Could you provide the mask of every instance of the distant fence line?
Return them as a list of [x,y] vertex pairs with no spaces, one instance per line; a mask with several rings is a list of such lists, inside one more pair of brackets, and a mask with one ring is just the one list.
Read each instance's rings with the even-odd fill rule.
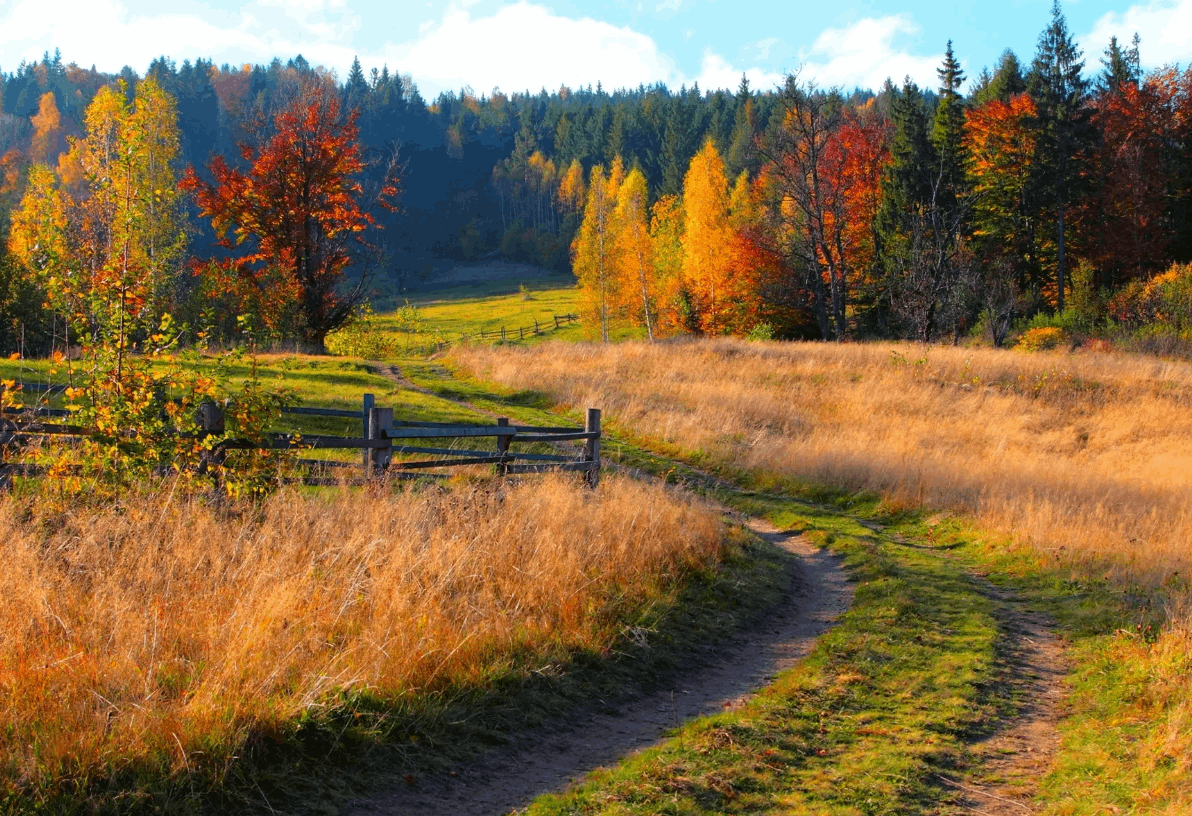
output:
[[485,329],[477,333],[469,334],[465,333],[461,334],[461,341],[478,340],[482,341],[493,340],[499,340],[503,342],[516,338],[523,341],[527,336],[534,336],[558,329],[565,325],[579,321],[579,316],[575,314],[564,314],[562,315],[552,315],[553,322],[547,321],[541,323],[535,318],[533,325],[508,328],[503,325],[498,329]]
[[[360,411],[309,407],[284,407],[280,412],[293,415],[353,419],[361,421],[361,437],[322,434],[268,433],[264,445],[248,440],[224,439],[213,445],[206,461],[222,462],[230,450],[297,449],[309,455],[295,460],[298,466],[319,472],[290,480],[312,485],[342,482],[324,475],[327,469],[359,468],[364,482],[386,477],[420,475],[431,469],[493,464],[500,475],[538,473],[552,471],[578,471],[592,488],[598,484],[600,468],[601,409],[588,408],[584,427],[512,425],[508,418],[498,418],[493,425],[395,420],[393,408],[377,407],[373,394],[364,394]],[[11,483],[11,475],[38,475],[36,467],[6,461],[7,450],[43,437],[85,437],[90,432],[78,425],[43,420],[69,418],[70,411],[41,406],[32,408],[8,408],[0,418],[0,487]],[[223,435],[225,425],[222,405],[208,401],[198,407],[199,438]],[[569,442],[583,443],[572,454],[513,451],[512,445],[547,444],[554,446]],[[310,453],[357,448],[363,452],[360,462],[314,458]],[[479,450],[451,447],[451,440],[473,440],[493,437],[496,450]],[[66,387],[21,384],[21,390],[53,395]],[[432,458],[394,458],[411,456]]]

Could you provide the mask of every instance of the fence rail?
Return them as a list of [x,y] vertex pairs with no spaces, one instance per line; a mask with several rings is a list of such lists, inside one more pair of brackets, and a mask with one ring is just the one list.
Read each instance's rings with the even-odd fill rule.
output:
[[493,340],[499,340],[503,342],[514,339],[524,340],[528,336],[536,336],[548,331],[556,330],[565,325],[579,321],[579,316],[575,314],[565,314],[561,315],[552,315],[553,321],[545,321],[541,323],[535,318],[533,325],[528,325],[517,327],[507,327],[503,325],[498,329],[486,329],[474,334],[461,334],[461,341],[465,342],[475,339],[482,341]]
[[[321,472],[330,469],[360,468],[363,481],[442,468],[494,464],[501,475],[579,470],[590,487],[598,485],[600,468],[601,410],[589,407],[584,427],[512,425],[507,418],[498,418],[493,425],[395,420],[393,408],[376,407],[374,395],[365,393],[360,411],[306,407],[282,407],[282,414],[359,420],[361,436],[344,436],[316,433],[269,433],[262,442],[231,438],[217,440],[207,457],[208,461],[223,461],[228,451],[293,449],[306,453],[292,463],[311,472],[296,479],[313,485],[330,483]],[[48,436],[83,437],[90,433],[82,426],[45,420],[70,417],[70,411],[41,406],[20,409],[8,408],[0,418],[0,487],[10,484],[12,475],[38,475],[40,467],[7,461],[10,450]],[[200,406],[197,416],[200,438],[224,435],[223,407],[208,401]],[[495,450],[480,450],[440,444],[405,444],[406,441],[466,440],[470,443],[487,438],[495,440]],[[510,446],[538,444],[556,447],[565,443],[583,443],[567,453],[516,451]],[[361,450],[360,463],[316,457],[318,451]],[[50,393],[54,387],[28,387],[21,385],[22,390]]]

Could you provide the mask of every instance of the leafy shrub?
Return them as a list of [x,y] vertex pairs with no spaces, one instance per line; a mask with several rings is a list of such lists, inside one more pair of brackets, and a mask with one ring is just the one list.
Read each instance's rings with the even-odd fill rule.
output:
[[1114,320],[1131,328],[1154,327],[1159,333],[1180,335],[1192,331],[1192,263],[1180,265],[1176,263],[1166,272],[1147,281],[1135,281],[1117,293],[1109,302],[1109,311]]
[[1066,340],[1066,332],[1058,326],[1044,326],[1027,330],[1019,339],[1015,347],[1018,351],[1035,352],[1045,350],[1054,349]]
[[395,356],[398,350],[398,345],[394,336],[384,330],[377,324],[376,317],[369,304],[365,304],[351,319],[340,328],[328,334],[325,340],[325,347],[330,354],[337,356],[355,357],[372,360]]

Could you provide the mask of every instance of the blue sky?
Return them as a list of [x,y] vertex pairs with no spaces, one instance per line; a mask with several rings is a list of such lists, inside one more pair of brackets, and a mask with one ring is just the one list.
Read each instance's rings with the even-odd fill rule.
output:
[[[899,81],[905,75],[934,88],[936,68],[949,38],[971,78],[1009,46],[1028,63],[1039,33],[1049,21],[1051,0],[1001,0],[952,6],[913,0],[798,0],[778,3],[750,0],[525,0],[513,3],[490,0],[295,0],[167,0],[0,0],[0,70],[9,71],[58,47],[66,60],[112,72],[127,64],[142,73],[152,58],[163,53],[177,60],[210,57],[218,63],[269,62],[275,55],[285,60],[297,54],[344,75],[356,54],[366,69],[383,64],[412,76],[426,96],[468,85],[481,94],[498,87],[507,92],[603,83],[607,89],[661,81],[674,87],[698,81],[702,88],[735,87],[744,71],[756,88],[774,86],[786,72],[798,70],[821,85],[876,87],[889,75]],[[1139,31],[1144,67],[1192,62],[1192,0],[1156,0],[1132,4],[1105,0],[1068,0],[1063,6],[1072,32],[1085,48],[1088,68],[1094,71],[1111,33],[1126,42]]]

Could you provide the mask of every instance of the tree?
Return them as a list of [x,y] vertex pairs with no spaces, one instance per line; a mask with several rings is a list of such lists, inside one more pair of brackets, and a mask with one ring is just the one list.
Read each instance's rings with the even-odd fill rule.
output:
[[62,129],[61,119],[53,92],[47,92],[39,99],[39,112],[31,118],[33,133],[29,154],[33,161],[48,164],[55,162],[61,149]]
[[732,274],[730,246],[732,231],[729,221],[729,193],[722,160],[710,137],[702,149],[693,157],[683,180],[684,227],[682,275],[693,298],[700,328],[704,333],[721,334],[727,327],[724,301],[729,278]]
[[840,339],[847,335],[847,309],[850,280],[850,268],[837,239],[847,222],[838,185],[840,166],[846,159],[842,153],[830,149],[841,126],[842,101],[837,93],[819,93],[813,85],[803,85],[792,74],[787,80],[779,99],[780,108],[767,139],[758,149],[765,162],[774,210],[780,225],[776,231],[776,239],[792,262],[790,266],[803,271],[804,284],[812,294],[814,311],[823,339]]
[[590,173],[587,199],[580,228],[572,246],[573,267],[589,311],[598,321],[602,341],[607,343],[609,339],[609,325],[613,306],[617,299],[615,269],[617,252],[615,218],[618,191],[623,173],[619,158],[606,176],[603,166],[595,164]]
[[[362,173],[365,168],[357,138],[357,110],[344,111],[334,85],[325,77],[310,71],[300,73],[288,96],[271,117],[271,129],[260,121],[256,138],[239,146],[246,171],[231,166],[219,155],[209,164],[210,182],[200,177],[193,167],[188,168],[181,185],[196,197],[202,216],[209,218],[222,246],[232,256],[208,266],[224,284],[239,291],[242,300],[255,305],[270,328],[322,349],[326,334],[343,323],[364,296],[364,277],[349,291],[340,292],[346,271],[368,247],[364,234],[376,222],[363,205]],[[386,208],[396,194],[396,179],[391,165],[376,193],[375,201]],[[292,318],[284,307],[294,307]]]
[[970,181],[975,198],[972,222],[972,239],[993,279],[986,281],[986,292],[998,294],[997,302],[985,304],[995,312],[995,341],[999,342],[1014,315],[1019,293],[1041,286],[1037,234],[1038,211],[1035,178],[1032,167],[1037,148],[1036,109],[1029,95],[1020,94],[1005,102],[996,99],[970,110],[965,125],[965,145],[970,158]]
[[[85,112],[86,137],[75,143],[57,178],[46,165],[35,165],[13,229],[13,251],[23,263],[41,277],[51,304],[95,338],[112,340],[121,350],[130,336],[156,322],[166,309],[186,241],[172,166],[178,154],[178,135],[174,102],[152,78],[138,83],[134,103],[129,105],[124,87],[105,86],[98,92]],[[78,169],[76,198],[66,188]]]
[[1118,92],[1127,84],[1137,86],[1142,77],[1139,49],[1140,40],[1139,35],[1135,32],[1131,47],[1124,49],[1120,46],[1116,36],[1112,36],[1102,58],[1103,72],[1098,81],[1098,89],[1102,92]]
[[1039,151],[1035,166],[1041,177],[1049,180],[1049,202],[1054,210],[1056,222],[1056,253],[1055,276],[1057,309],[1063,312],[1066,283],[1066,216],[1082,171],[1080,155],[1088,140],[1086,101],[1087,81],[1082,75],[1084,64],[1082,53],[1071,37],[1058,0],[1053,0],[1052,21],[1039,37],[1037,51],[1028,80],[1028,89],[1037,106],[1040,126]]
[[657,317],[657,291],[652,244],[648,224],[648,193],[645,177],[638,168],[633,168],[625,178],[618,192],[615,219],[617,247],[616,257],[621,283],[619,289],[625,293],[634,292],[634,299],[639,301],[640,308],[632,308],[631,314],[638,315],[646,328],[648,339],[654,340]]

